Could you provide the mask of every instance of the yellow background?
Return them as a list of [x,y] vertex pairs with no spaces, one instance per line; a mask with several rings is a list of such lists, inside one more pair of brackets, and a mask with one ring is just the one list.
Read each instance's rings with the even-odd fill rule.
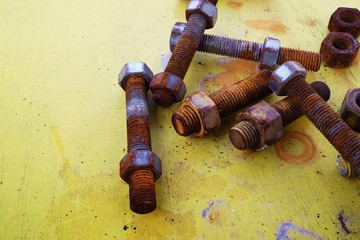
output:
[[[201,139],[177,136],[169,120],[178,103],[167,109],[155,106],[150,97],[151,128],[153,150],[163,161],[163,174],[156,184],[158,207],[152,214],[138,215],[129,211],[128,186],[118,176],[119,168],[118,163],[127,152],[125,94],[117,83],[117,76],[124,63],[134,61],[145,61],[155,73],[163,71],[163,65],[169,50],[169,33],[175,21],[185,21],[184,11],[189,1],[174,0],[170,1],[110,0],[101,1],[85,0],[62,1],[58,0],[13,1],[3,0],[0,4],[0,192],[0,239],[138,239],[273,239],[287,234],[293,239],[360,239],[360,183],[358,179],[345,179],[338,174],[335,164],[337,152],[305,116],[287,127],[285,140],[259,153],[235,150],[228,137],[228,130],[234,123],[235,114],[227,118],[217,132]],[[328,32],[327,25],[331,15],[338,6],[360,7],[358,0],[338,1],[259,0],[237,1],[220,0],[218,4],[219,17],[216,26],[207,33],[261,42],[268,36],[280,38],[282,46],[317,51]],[[188,95],[199,89],[212,91],[255,73],[255,64],[197,52],[185,78]],[[323,65],[318,73],[308,72],[307,81],[322,80],[329,84],[333,92],[329,103],[337,113],[347,89],[359,87],[360,78],[359,56],[351,67],[343,69],[333,69]],[[271,104],[282,98],[272,95],[265,99]],[[342,227],[339,217],[351,233],[347,234]]]

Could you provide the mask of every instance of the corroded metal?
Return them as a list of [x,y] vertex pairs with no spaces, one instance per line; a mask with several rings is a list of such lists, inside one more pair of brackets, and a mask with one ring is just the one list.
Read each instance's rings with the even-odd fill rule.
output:
[[355,38],[357,38],[360,34],[360,12],[358,9],[352,8],[346,8],[340,7],[333,13],[329,21],[328,28],[331,32],[345,32],[349,33]]
[[[208,17],[201,13],[196,11],[188,13],[188,21],[185,28],[183,33],[179,39],[177,44],[166,67],[164,72],[174,75],[179,78],[179,82],[177,85],[183,84],[183,80],[198,46],[206,28],[209,26],[209,22]],[[150,87],[151,92],[152,90],[154,101],[159,105],[167,107],[177,101],[176,97],[174,97],[172,92],[166,87],[154,86],[151,82]],[[217,1],[212,0],[205,4],[213,4],[215,8]],[[189,7],[194,2],[206,2],[205,0],[197,1],[199,0],[194,0],[189,3]],[[169,93],[164,94],[165,90]],[[153,77],[156,78],[157,74]]]
[[[195,106],[201,105],[209,107],[213,110],[215,105],[220,118],[222,118],[266,96],[271,93],[269,86],[271,71],[265,70],[230,86],[208,96],[208,99],[200,104],[196,102],[194,102],[191,96],[185,99],[180,106],[180,109],[175,112],[172,117],[172,122],[175,129],[179,135],[185,136],[192,135],[200,137],[216,130],[218,128],[206,129],[205,130],[203,122],[217,123],[220,127],[220,123],[214,113],[214,111],[210,111],[214,117],[206,119],[203,114],[199,111],[199,107],[192,107]],[[187,103],[191,101],[191,105]]]
[[348,90],[346,95],[343,101],[340,112],[341,118],[355,131],[360,132],[360,88],[355,88],[357,89],[352,89]]
[[[263,128],[260,129],[256,123],[256,122],[265,121],[262,119],[258,119],[254,117],[254,119],[248,119],[244,118],[243,113],[240,113],[236,119],[238,123],[232,127],[229,133],[230,140],[235,147],[241,150],[244,150],[249,148],[253,148],[257,150],[260,150],[266,147],[264,143],[268,146],[275,143],[278,139],[276,133],[278,132],[272,132],[276,135],[270,136],[270,141],[265,139],[261,144],[261,137],[265,137],[261,131]],[[272,108],[281,116],[282,122],[282,128],[286,126],[297,119],[303,115],[299,107],[289,98],[286,98],[272,105]],[[330,97],[330,90],[327,85],[323,82],[318,81],[311,84],[311,85],[326,102]]]

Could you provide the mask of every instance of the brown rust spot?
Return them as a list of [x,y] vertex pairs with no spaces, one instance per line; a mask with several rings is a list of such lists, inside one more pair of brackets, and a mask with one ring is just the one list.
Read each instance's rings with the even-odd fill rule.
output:
[[227,4],[228,6],[233,8],[240,9],[243,5],[243,3],[234,1],[228,1]]
[[296,21],[304,25],[310,26],[312,27],[316,26],[317,23],[315,19],[305,18],[307,19],[298,19],[300,18],[296,19]]
[[245,23],[247,25],[254,28],[264,30],[275,33],[283,34],[287,32],[290,29],[282,23],[278,21],[272,20],[246,20]]
[[[278,156],[282,160],[296,164],[303,164],[309,161],[314,155],[316,150],[316,146],[311,136],[303,133],[295,132],[285,132],[284,136],[280,141],[275,144],[275,149]],[[294,144],[294,146],[291,145]]]

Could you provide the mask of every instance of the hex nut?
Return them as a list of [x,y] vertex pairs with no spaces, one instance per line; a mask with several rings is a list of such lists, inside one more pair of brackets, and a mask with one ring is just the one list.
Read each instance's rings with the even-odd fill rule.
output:
[[330,32],[345,32],[350,33],[356,40],[360,34],[360,12],[358,9],[354,8],[347,8],[339,7],[331,16],[330,20],[329,21],[328,28]]
[[219,111],[214,101],[206,94],[200,91],[199,91],[194,94],[188,97],[181,103],[180,108],[187,106],[193,109],[197,116],[200,121],[201,125],[200,132],[192,134],[197,137],[201,137],[218,129],[221,124],[221,120]]
[[189,16],[193,13],[198,13],[204,16],[208,21],[207,29],[213,28],[217,20],[218,13],[217,11],[217,7],[213,4],[211,2],[204,0],[191,0],[188,5],[186,11],[186,19],[188,22]]
[[294,61],[290,61],[283,64],[276,69],[271,76],[269,85],[272,90],[276,95],[281,96],[285,96],[286,94],[284,90],[285,85],[293,79],[298,76],[302,76],[304,79],[306,76],[306,69],[302,67],[303,66],[299,63]]
[[258,152],[274,144],[282,138],[284,134],[284,129],[282,119],[280,114],[271,106],[264,101],[260,101],[260,102],[250,107],[244,112],[237,115],[236,120],[237,122],[244,121],[249,121],[253,123],[258,131],[259,132],[260,140],[258,144],[255,148]]
[[153,78],[151,82],[149,87],[153,94],[157,89],[165,89],[175,96],[175,100],[176,102],[180,102],[184,97],[186,92],[186,87],[182,79],[173,74],[166,72],[161,72],[163,73],[156,74]]
[[264,43],[263,48],[263,52],[261,56],[259,68],[263,70],[264,69],[273,70],[276,68],[277,64],[278,57],[280,52],[280,40],[274,38],[266,37]]
[[170,39],[170,50],[172,53],[177,44],[177,43],[181,36],[183,32],[186,25],[185,23],[177,22],[176,22],[173,27],[171,32]]
[[340,111],[341,118],[355,131],[360,132],[360,88],[355,88],[357,89],[352,89],[348,90],[343,101]]
[[142,62],[129,62],[131,63],[126,63],[121,70],[118,76],[118,83],[125,91],[125,84],[128,79],[133,76],[138,76],[144,78],[147,84],[148,87],[150,83],[153,76],[153,74],[149,67],[144,63]]
[[155,181],[161,176],[162,172],[162,165],[161,161],[158,156],[154,153],[150,151],[144,150],[136,150],[126,154],[120,162],[120,176],[123,180],[129,184],[129,178],[130,174],[138,170],[149,170],[153,172]]
[[322,54],[323,60],[328,66],[333,67],[348,67],[352,63],[355,58],[357,54],[359,49],[359,45],[356,39],[352,35],[348,33],[337,32],[333,32],[328,34],[326,38],[322,41],[320,52]]

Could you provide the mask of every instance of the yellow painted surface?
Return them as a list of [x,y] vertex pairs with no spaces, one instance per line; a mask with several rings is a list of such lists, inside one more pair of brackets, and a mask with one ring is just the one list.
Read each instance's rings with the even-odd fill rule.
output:
[[[145,61],[156,74],[163,70],[163,59],[169,52],[169,33],[175,21],[185,21],[184,12],[188,1],[173,0],[149,1],[131,0],[16,1],[2,0],[0,4],[0,182],[0,239],[232,239],[276,239],[287,234],[292,239],[360,239],[360,179],[345,179],[338,174],[335,164],[336,151],[317,130],[307,118],[303,117],[287,127],[285,140],[259,153],[235,150],[228,138],[228,130],[234,123],[234,114],[226,119],[219,131],[202,139],[179,137],[173,129],[169,118],[179,105],[166,109],[150,104],[153,151],[163,160],[163,174],[156,184],[158,209],[149,215],[136,215],[129,210],[128,187],[118,176],[118,163],[127,151],[125,95],[117,83],[117,76],[124,63],[132,61]],[[360,7],[358,0],[334,1],[257,0],[251,1],[219,0],[219,17],[216,26],[209,33],[262,42],[268,36],[280,38],[283,46],[318,51],[321,42],[328,33],[327,24],[331,13],[339,6]],[[256,65],[197,52],[185,79],[189,95],[200,88],[211,91],[254,73]],[[360,65],[357,59],[351,67],[344,69],[331,69],[323,64],[319,73],[308,72],[307,82],[322,80],[329,84],[333,92],[329,104],[338,112],[347,89],[360,86]],[[280,97],[270,96],[265,99],[271,104]],[[347,234],[342,227],[340,217],[351,233]]]

